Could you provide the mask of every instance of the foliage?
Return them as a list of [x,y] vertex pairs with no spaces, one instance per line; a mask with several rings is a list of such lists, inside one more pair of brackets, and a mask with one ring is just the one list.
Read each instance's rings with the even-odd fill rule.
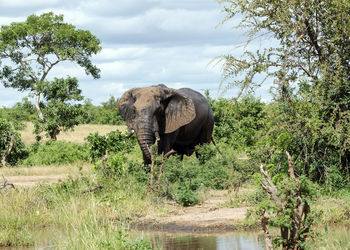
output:
[[136,141],[135,137],[127,138],[118,130],[111,132],[104,136],[99,135],[98,132],[91,134],[85,138],[89,146],[89,151],[91,159],[95,161],[105,155],[107,150],[110,153],[130,153],[135,146],[136,145]]
[[[314,238],[314,233],[312,227],[317,217],[320,217],[315,212],[310,210],[310,204],[313,203],[312,199],[318,195],[317,185],[313,184],[306,176],[300,176],[297,180],[292,172],[289,177],[283,176],[275,176],[271,179],[268,173],[261,169],[262,175],[259,176],[259,183],[261,187],[259,201],[255,206],[255,214],[260,217],[265,234],[265,238],[270,239],[268,225],[280,228],[281,234],[273,238],[273,243],[276,248],[281,246],[285,249],[306,249],[308,238]],[[266,197],[266,191],[270,195]]]
[[[27,90],[35,95],[35,105],[40,122],[44,123],[51,117],[45,117],[40,106],[40,99],[42,94],[50,103],[46,108],[53,108],[57,109],[61,108],[68,109],[62,103],[62,96],[67,90],[67,85],[71,85],[77,85],[77,81],[69,77],[68,80],[56,79],[51,82],[47,80],[47,76],[56,65],[62,62],[67,61],[74,62],[85,69],[85,73],[95,78],[99,78],[100,70],[91,62],[90,57],[101,50],[100,41],[88,31],[76,29],[74,25],[64,23],[63,19],[63,15],[59,15],[49,12],[39,16],[33,15],[28,16],[25,22],[19,22],[1,26],[0,37],[0,77],[5,87],[9,87],[16,88],[21,91]],[[52,125],[52,121],[56,118],[52,118],[45,127],[51,132],[55,128],[62,126],[62,124]],[[45,115],[49,116],[56,113],[52,111],[47,111]],[[61,102],[55,103],[55,98],[61,98]],[[65,124],[63,126],[72,126],[71,122],[69,125]],[[74,87],[73,91],[77,90],[77,86]],[[77,98],[69,98],[72,100],[77,100]],[[55,132],[52,138],[55,139]]]
[[109,100],[106,102],[102,102],[102,105],[98,106],[94,106],[91,101],[92,100],[87,99],[82,106],[83,109],[85,114],[83,121],[83,123],[92,124],[103,124],[116,125],[120,125],[124,124],[124,122],[120,115],[118,110],[117,105],[118,100],[111,96]]
[[[193,205],[199,203],[201,199],[198,193],[201,187],[221,190],[240,185],[243,177],[237,174],[238,170],[242,170],[242,174],[246,177],[251,170],[248,166],[243,167],[244,170],[240,169],[241,167],[234,155],[228,153],[225,148],[222,147],[225,157],[217,153],[217,151],[213,145],[204,145],[196,148],[196,150],[201,154],[200,160],[196,159],[194,156],[186,158],[182,161],[177,157],[171,157],[164,160],[163,187],[166,187],[166,195],[173,198],[180,204],[186,206]],[[156,162],[158,167],[161,163],[159,157]],[[156,168],[155,173],[158,173],[158,168]]]
[[99,135],[97,132],[89,135],[86,139],[88,144],[90,157],[95,163],[95,169],[101,171],[105,175],[116,178],[125,175],[127,172],[128,167],[126,163],[127,161],[125,154],[130,153],[134,148],[136,144],[135,137],[130,138],[126,138],[118,129],[117,131],[113,131],[104,136]]
[[286,149],[293,155],[296,166],[296,171],[299,175],[305,174],[314,180],[327,184],[330,190],[345,186],[350,180],[349,164],[350,160],[350,100],[349,96],[350,90],[349,78],[350,70],[350,30],[349,1],[337,0],[326,0],[321,2],[309,0],[301,2],[297,0],[288,1],[228,0],[222,0],[227,17],[227,21],[239,16],[241,20],[237,27],[245,29],[249,37],[248,44],[257,39],[271,39],[271,43],[265,47],[255,51],[245,49],[241,57],[236,57],[229,55],[222,58],[224,62],[223,71],[223,83],[228,88],[235,86],[240,87],[241,93],[248,93],[258,88],[267,80],[273,80],[273,88],[276,102],[272,104],[274,114],[269,128],[265,132],[266,136],[258,143],[268,155],[260,154],[263,162],[276,164],[285,170],[286,163],[283,153]]
[[[82,124],[98,124],[121,125],[125,124],[121,117],[117,108],[116,107],[118,100],[112,97],[106,102],[102,102],[101,105],[94,106],[91,99],[84,99],[82,104],[78,104],[76,101],[72,100],[68,101],[61,100],[60,102],[51,99],[51,101],[47,99],[45,102],[41,102],[41,108],[44,108],[50,102],[59,103],[64,102],[64,105],[69,109],[70,106],[78,106],[79,115],[76,120],[77,120]],[[6,107],[0,108],[0,117],[9,120],[17,122],[18,126],[16,125],[19,128],[23,128],[23,121],[33,121],[38,120],[37,117],[35,107],[29,100],[26,96],[22,101],[17,103],[11,107],[7,108]],[[56,81],[64,82],[69,83],[69,81],[74,82],[74,78],[70,79],[69,76],[66,80],[60,79],[56,79]],[[58,124],[65,122],[58,119],[53,113],[54,117],[53,116],[52,120],[58,120]],[[59,86],[53,84],[55,83],[48,83],[53,86],[50,89],[58,88]],[[69,86],[62,86],[63,89],[57,90],[61,92]],[[80,91],[77,87],[72,87],[76,91]],[[48,116],[52,114],[48,111],[43,112],[48,112]],[[71,96],[72,95],[67,95],[67,98]],[[58,109],[53,105],[50,106],[54,106],[54,109]],[[68,92],[73,92],[72,89]]]
[[19,130],[23,129],[25,125],[24,122],[26,121],[30,121],[35,119],[36,113],[35,108],[29,100],[25,97],[26,98],[23,98],[21,102],[18,102],[10,108],[5,107],[1,108],[0,109],[0,118],[4,119],[11,122],[13,124],[14,128]]
[[42,143],[37,142],[31,145],[28,158],[23,161],[23,166],[32,166],[55,165],[60,165],[73,163],[79,161],[87,161],[89,158],[88,150],[86,145],[80,145],[76,143],[60,141],[53,141],[52,140]]
[[[18,132],[16,132],[12,125],[7,121],[1,118],[0,119],[0,158],[3,163],[8,164],[12,166],[16,165],[19,161],[23,160],[27,155],[28,154]],[[12,149],[9,153],[9,149],[11,144],[12,144]],[[1,166],[3,165],[2,163]]]
[[253,97],[246,97],[237,101],[226,99],[211,100],[211,104],[214,114],[215,123],[214,132],[214,138],[218,138],[219,140],[228,144],[236,149],[246,149],[254,145],[258,139],[257,135],[264,127],[266,113],[265,112],[265,104],[260,101],[260,100]]
[[52,81],[45,83],[42,88],[44,100],[41,104],[41,109],[45,118],[45,123],[41,120],[36,119],[34,124],[35,126],[34,132],[38,135],[43,131],[47,132],[47,134],[52,139],[57,140],[57,135],[62,131],[67,131],[77,125],[82,121],[84,114],[81,104],[76,103],[77,101],[81,101],[83,98],[81,91],[78,87],[78,82],[76,78],[69,77],[66,79],[60,78],[56,78]]

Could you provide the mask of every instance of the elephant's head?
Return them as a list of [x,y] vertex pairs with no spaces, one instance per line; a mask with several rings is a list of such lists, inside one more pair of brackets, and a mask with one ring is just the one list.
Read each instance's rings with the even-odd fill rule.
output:
[[151,163],[151,155],[150,148],[154,143],[156,139],[160,140],[160,135],[174,132],[179,128],[191,122],[195,117],[195,109],[192,100],[182,95],[174,89],[168,88],[164,85],[159,85],[143,88],[134,88],[129,90],[123,94],[118,103],[118,108],[121,115],[125,121],[130,131],[129,137],[134,131],[142,151],[145,164]]

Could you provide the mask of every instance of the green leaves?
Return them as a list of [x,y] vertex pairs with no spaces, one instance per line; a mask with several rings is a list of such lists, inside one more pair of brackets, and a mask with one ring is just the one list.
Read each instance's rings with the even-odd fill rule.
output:
[[271,104],[271,108],[266,130],[258,141],[260,148],[256,148],[255,156],[259,161],[276,164],[286,171],[287,164],[282,152],[286,149],[295,156],[296,172],[300,174],[306,174],[314,180],[336,186],[345,185],[350,182],[349,174],[350,152],[350,62],[350,2],[342,0],[311,1],[285,0],[278,1],[272,0],[224,0],[219,2],[225,5],[224,10],[227,14],[226,21],[237,17],[241,20],[237,28],[242,28],[248,33],[247,45],[257,39],[270,42],[262,43],[262,48],[254,50],[252,46],[246,46],[244,50],[240,56],[227,55],[223,57],[223,84],[228,88],[238,86],[241,94],[248,94],[263,85],[268,78],[271,84],[275,103]]
[[35,121],[35,130],[38,135],[42,131],[46,131],[49,136],[54,140],[61,130],[66,131],[72,128],[80,123],[85,115],[82,105],[77,102],[83,99],[81,91],[78,87],[78,82],[76,78],[67,77],[67,79],[59,78],[61,79],[56,78],[52,81],[45,82],[38,87],[38,91],[42,92],[45,102],[41,103],[41,107],[45,120],[44,122],[39,120]]
[[99,78],[100,70],[92,64],[90,57],[101,50],[100,41],[88,31],[76,29],[73,25],[69,24],[63,22],[63,16],[49,12],[38,16],[34,15],[30,15],[25,22],[13,23],[7,26],[2,26],[0,34],[0,58],[10,60],[6,64],[6,68],[3,68],[0,76],[5,82],[5,86],[13,87],[22,90],[33,90],[38,83],[44,81],[48,73],[57,63],[68,60],[77,63],[85,69],[86,73],[91,75],[95,78]]
[[237,149],[247,149],[247,148],[255,145],[258,133],[264,126],[265,118],[266,114],[264,109],[266,105],[254,97],[245,97],[238,101],[223,99],[216,100],[211,102],[215,118],[214,137],[229,144]]
[[4,165],[8,164],[12,166],[16,164],[27,156],[27,152],[19,134],[20,133],[17,133],[13,127],[9,122],[4,119],[0,118],[0,158],[1,162],[0,163],[0,168]]
[[[63,22],[63,15],[59,15],[49,12],[38,16],[34,15],[30,15],[25,22],[19,22],[6,25],[1,27],[0,36],[0,58],[1,60],[0,77],[5,87],[11,87],[19,89],[20,91],[27,90],[33,92],[36,96],[36,107],[40,122],[36,122],[36,132],[47,131],[51,138],[55,139],[60,130],[67,130],[78,124],[83,112],[79,105],[68,103],[82,100],[81,91],[78,87],[78,82],[76,78],[59,79],[57,78],[51,81],[46,80],[48,73],[59,63],[65,61],[70,61],[79,65],[85,69],[86,74],[90,75],[94,78],[100,78],[100,71],[91,61],[90,57],[101,50],[100,41],[89,31],[76,29],[74,25]],[[47,102],[44,104],[39,102],[42,93]],[[43,105],[45,106],[43,111],[40,110]]]

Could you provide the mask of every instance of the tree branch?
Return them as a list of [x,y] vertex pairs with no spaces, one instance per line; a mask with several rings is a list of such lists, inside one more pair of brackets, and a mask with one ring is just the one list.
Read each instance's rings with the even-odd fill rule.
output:
[[278,192],[277,188],[273,183],[270,176],[268,174],[263,168],[263,166],[261,163],[260,168],[260,172],[261,172],[263,176],[262,180],[261,185],[264,190],[270,194],[273,199],[277,204],[280,209],[284,209],[284,206],[280,198],[277,193]]

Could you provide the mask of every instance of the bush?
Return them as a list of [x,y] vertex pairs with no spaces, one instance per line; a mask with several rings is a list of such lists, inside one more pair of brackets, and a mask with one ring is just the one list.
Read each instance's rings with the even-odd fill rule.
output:
[[186,187],[181,187],[177,190],[175,195],[175,199],[177,203],[183,206],[189,206],[194,205],[199,203],[200,199],[198,194],[195,190],[189,189],[191,188],[184,186]]
[[117,130],[118,131],[113,131],[104,136],[102,136],[97,133],[91,134],[84,139],[88,142],[89,153],[92,160],[95,161],[105,155],[107,150],[110,153],[115,153],[119,152],[130,153],[136,144],[136,139],[133,137],[127,139],[121,132]]
[[[14,166],[28,155],[28,153],[23,142],[22,141],[20,136],[9,122],[4,119],[0,119],[0,159],[1,161],[5,155],[4,163]],[[9,151],[10,144],[13,144],[11,152],[8,155],[8,149]],[[0,163],[0,168],[2,165],[0,161]]]
[[228,144],[234,148],[234,149],[243,150],[256,144],[258,131],[264,128],[265,118],[266,120],[265,104],[260,101],[260,100],[253,97],[246,97],[238,101],[226,99],[211,100],[211,104],[214,114],[215,125],[213,133],[215,138]]
[[101,102],[102,106],[95,106],[93,105],[91,100],[90,99],[86,99],[82,107],[84,108],[85,114],[83,121],[85,123],[95,124],[99,124],[120,125],[125,124],[122,118],[119,113],[117,106],[118,99],[117,99],[112,96],[107,102]]
[[86,145],[81,145],[76,143],[60,141],[51,141],[53,140],[43,143],[38,142],[31,145],[30,150],[29,157],[23,161],[23,165],[28,166],[53,165],[57,165],[70,164],[78,161],[83,160],[87,161],[89,159],[88,150]]
[[[164,174],[162,178],[165,183],[167,195],[175,199],[180,204],[186,206],[193,205],[200,202],[198,191],[201,186],[208,188],[219,190],[225,189],[233,186],[237,187],[248,178],[249,174],[253,173],[253,169],[251,165],[238,163],[233,153],[232,149],[222,147],[224,157],[217,152],[213,145],[204,145],[196,148],[202,157],[198,161],[194,156],[190,157],[185,157],[182,162],[179,157],[173,156],[165,160],[164,161]],[[156,167],[160,165],[158,156],[156,163]],[[154,173],[158,173],[158,169],[156,169]]]

